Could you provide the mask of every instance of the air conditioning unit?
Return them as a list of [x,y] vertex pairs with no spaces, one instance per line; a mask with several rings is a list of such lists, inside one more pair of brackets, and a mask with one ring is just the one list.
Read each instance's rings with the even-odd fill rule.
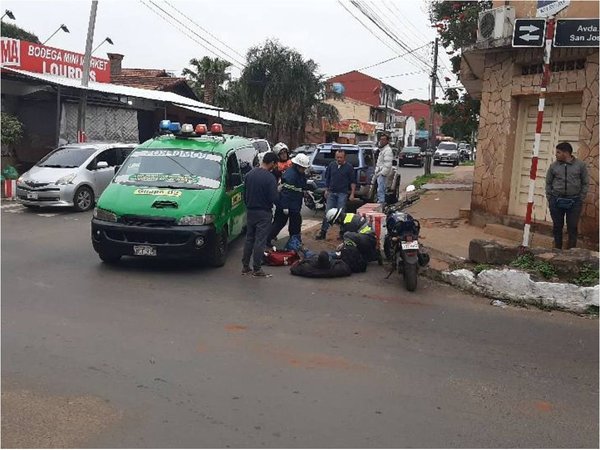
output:
[[477,41],[489,41],[499,39],[512,38],[513,30],[515,19],[515,11],[513,7],[509,6],[503,6],[497,8],[483,11],[479,13],[478,24],[478,28]]

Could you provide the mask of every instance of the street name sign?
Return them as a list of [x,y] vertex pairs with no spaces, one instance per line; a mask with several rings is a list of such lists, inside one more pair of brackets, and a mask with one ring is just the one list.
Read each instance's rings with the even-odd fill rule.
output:
[[516,19],[514,27],[512,46],[515,47],[543,47],[544,45],[545,29],[546,23],[545,19]]
[[549,17],[555,15],[559,12],[570,5],[570,0],[538,0],[537,5],[536,13],[536,17]]
[[558,19],[556,23],[554,39],[554,47],[599,47],[600,41],[600,19],[596,18],[594,19]]

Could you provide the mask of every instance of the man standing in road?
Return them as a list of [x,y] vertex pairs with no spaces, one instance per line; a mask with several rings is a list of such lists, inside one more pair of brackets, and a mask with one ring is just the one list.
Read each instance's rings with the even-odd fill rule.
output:
[[[330,163],[325,172],[325,187],[326,185],[325,195],[327,199],[326,206],[326,211],[336,208],[345,210],[348,197],[348,191],[350,191],[350,199],[352,202],[355,198],[355,189],[356,189],[354,168],[351,164],[346,162],[346,155],[344,150],[341,149],[336,151],[335,157],[335,161]],[[325,217],[322,223],[321,230],[314,239],[321,240],[325,239],[327,231],[330,225]]]
[[389,144],[389,136],[386,134],[382,134],[378,145],[380,149],[376,164],[374,176],[377,182],[377,202],[383,206],[385,203],[385,196],[388,177],[392,175],[393,167],[393,151]]
[[[260,167],[254,168],[245,177],[245,191],[244,198],[247,210],[247,229],[242,261],[243,265],[242,274],[252,273],[254,277],[269,277],[261,268],[263,256],[271,226],[273,206],[278,197],[277,180],[271,173],[278,161],[277,154],[268,151],[264,156]],[[250,268],[250,259],[253,255],[253,269]]]
[[573,149],[569,142],[561,142],[556,147],[556,161],[551,164],[546,175],[546,194],[553,223],[554,247],[559,249],[563,248],[563,230],[566,216],[566,221],[568,236],[568,249],[576,247],[577,239],[577,227],[582,207],[582,203],[587,194],[589,186],[588,172],[585,163],[577,159],[572,155]]

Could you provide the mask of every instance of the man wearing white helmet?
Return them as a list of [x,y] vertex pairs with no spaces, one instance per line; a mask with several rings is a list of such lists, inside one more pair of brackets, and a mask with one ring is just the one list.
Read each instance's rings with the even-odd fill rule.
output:
[[281,141],[274,146],[273,150],[277,155],[279,159],[277,166],[277,170],[279,174],[279,177],[288,169],[292,166],[292,162],[289,157],[289,150],[286,144]]
[[299,154],[291,160],[292,166],[283,173],[281,183],[281,189],[279,199],[276,204],[276,208],[269,238],[269,242],[273,241],[289,220],[289,227],[288,225],[289,236],[300,235],[302,222],[301,210],[303,202],[303,192],[306,188],[307,183],[305,171],[310,165],[309,157],[304,154]]

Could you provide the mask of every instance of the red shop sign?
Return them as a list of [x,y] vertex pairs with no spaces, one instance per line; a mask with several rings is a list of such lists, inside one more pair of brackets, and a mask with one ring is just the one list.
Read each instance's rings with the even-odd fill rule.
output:
[[[47,74],[75,79],[82,79],[84,54],[77,53],[11,38],[1,37],[1,62],[4,66],[31,72]],[[110,83],[110,60],[92,57],[90,65],[90,81]]]

